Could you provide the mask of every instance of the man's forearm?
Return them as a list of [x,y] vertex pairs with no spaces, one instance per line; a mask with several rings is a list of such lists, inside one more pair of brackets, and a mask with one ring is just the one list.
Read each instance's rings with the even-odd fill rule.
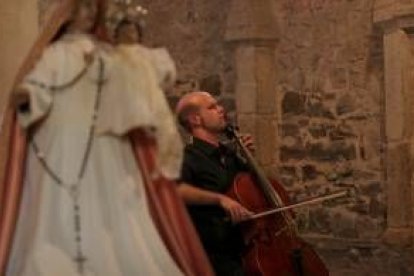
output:
[[215,192],[205,190],[191,185],[186,183],[181,183],[178,187],[178,192],[186,204],[203,205],[220,205],[220,200],[224,196],[220,194]]

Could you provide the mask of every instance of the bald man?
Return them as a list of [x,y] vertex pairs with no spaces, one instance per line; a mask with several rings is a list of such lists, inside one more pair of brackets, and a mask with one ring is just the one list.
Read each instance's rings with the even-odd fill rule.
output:
[[[244,275],[242,270],[241,255],[243,248],[243,242],[240,230],[237,222],[252,214],[235,200],[225,195],[226,191],[230,188],[237,173],[247,170],[246,166],[237,156],[234,151],[220,143],[220,138],[226,126],[225,112],[222,106],[207,92],[192,92],[182,97],[175,108],[180,123],[189,133],[192,137],[192,143],[186,146],[182,172],[182,183],[178,188],[179,193],[187,204],[189,212],[197,229],[203,244],[217,275]],[[224,219],[229,216],[232,221]],[[251,138],[246,143],[251,144]]]

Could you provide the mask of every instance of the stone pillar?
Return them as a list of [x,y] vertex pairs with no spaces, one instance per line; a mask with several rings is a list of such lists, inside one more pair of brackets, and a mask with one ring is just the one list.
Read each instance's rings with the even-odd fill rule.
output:
[[[0,84],[0,121],[7,102],[9,92],[13,83],[13,78],[38,32],[38,23],[37,0],[15,0],[13,1],[0,1]],[[6,146],[7,142],[5,138],[7,134],[4,130],[0,129],[0,180],[3,179],[4,171],[4,162],[6,158]]]
[[268,169],[275,164],[277,155],[278,135],[278,117],[276,81],[275,55],[274,44],[276,40],[277,31],[270,0],[233,0],[228,17],[226,35],[226,39],[235,49],[235,65],[237,78],[236,87],[236,106],[239,124],[243,132],[249,132],[254,135],[257,150],[256,156],[261,164]]
[[408,1],[396,0],[381,0],[376,2],[374,13],[374,23],[383,29],[384,33],[383,41],[384,51],[384,83],[385,87],[383,99],[384,121],[384,131],[385,137],[384,146],[385,182],[387,194],[387,228],[383,239],[390,244],[404,246],[412,243],[413,217],[414,205],[412,183],[412,168],[411,164],[413,159],[411,152],[413,135],[414,121],[413,117],[414,87],[412,83],[413,57],[411,50],[412,42],[408,34],[414,26],[414,3],[409,4]]

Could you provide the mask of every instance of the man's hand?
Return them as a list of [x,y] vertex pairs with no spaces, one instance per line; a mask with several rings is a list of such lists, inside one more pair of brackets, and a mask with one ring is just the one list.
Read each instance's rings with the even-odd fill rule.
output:
[[183,199],[186,204],[199,205],[219,205],[226,211],[230,218],[234,223],[240,222],[250,217],[253,213],[248,210],[236,201],[225,195],[215,192],[202,189],[183,182],[178,187],[178,193]]
[[253,138],[250,134],[242,134],[240,137],[241,141],[246,148],[252,153],[256,152],[255,151],[255,146]]
[[242,221],[246,219],[253,214],[253,213],[248,210],[239,203],[231,198],[224,195],[221,195],[219,200],[219,204],[229,215],[233,223],[237,223]]

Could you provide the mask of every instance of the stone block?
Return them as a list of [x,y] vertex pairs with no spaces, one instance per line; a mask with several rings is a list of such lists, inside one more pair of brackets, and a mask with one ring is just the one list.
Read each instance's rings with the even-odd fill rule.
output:
[[301,115],[305,114],[305,98],[304,96],[294,92],[286,92],[284,96],[282,102],[282,114],[285,115],[291,114],[294,115]]
[[240,131],[244,133],[248,133],[252,135],[255,140],[257,135],[256,132],[256,119],[255,115],[249,114],[238,113],[237,118],[238,126],[240,127]]
[[331,84],[334,89],[343,89],[347,88],[348,82],[348,77],[347,70],[344,68],[333,68],[335,69],[331,69],[331,71],[329,75]]
[[234,112],[236,108],[235,101],[233,98],[222,98],[221,100],[220,98],[220,103],[224,108],[227,112]]
[[393,32],[385,34],[384,39],[385,61],[385,106],[386,128],[386,134],[390,142],[391,141],[397,141],[406,138],[407,130],[411,128],[411,118],[409,118],[408,113],[412,108],[410,105],[412,96],[411,94],[412,89],[406,89],[404,81],[404,71],[409,69],[407,66],[406,61],[413,57],[410,52],[411,47],[407,35],[403,30],[397,30]]
[[257,88],[256,83],[237,83],[236,86],[237,93],[236,102],[236,107],[238,112],[242,114],[255,114],[256,112],[256,92]]
[[254,59],[255,55],[254,47],[241,47],[237,49],[235,57],[236,59],[236,74],[237,78],[236,87],[236,101],[237,111],[241,113],[252,113],[256,112],[257,92],[257,84],[255,76],[255,63]]
[[279,171],[278,178],[282,184],[286,187],[293,187],[295,182],[299,179],[298,174],[297,176],[296,168],[292,166],[284,166],[280,167],[278,171]]
[[317,208],[310,210],[310,211],[307,223],[307,230],[310,231],[322,234],[327,234],[332,232],[330,231],[333,231],[331,223],[331,219],[328,210],[327,210],[323,208]]
[[359,186],[359,192],[363,195],[367,196],[371,198],[374,198],[380,194],[383,190],[382,183],[378,181],[373,181],[371,180],[376,178],[376,175],[368,173],[368,177],[361,177],[361,173],[359,171],[358,173],[354,173],[354,177],[360,181],[361,182],[362,182]]
[[393,20],[397,21],[400,17],[406,17],[411,15],[414,8],[414,2],[407,0],[376,0],[374,5],[373,22],[378,25],[383,25],[383,26]]
[[312,160],[319,161],[337,161],[345,159],[346,160],[354,160],[356,157],[356,152],[355,145],[340,141],[338,142],[334,142],[330,144],[315,143],[311,143],[306,146],[308,150],[309,156]]
[[284,73],[288,74],[289,82],[294,90],[296,91],[300,91],[305,85],[305,80],[304,71],[298,68],[294,68],[291,70],[293,71],[288,71]]
[[386,203],[380,201],[374,196],[372,196],[369,201],[369,216],[373,218],[385,220],[387,212],[387,208]]
[[278,125],[275,116],[257,116],[256,121],[256,149],[257,147],[256,156],[260,159],[261,164],[266,165],[270,165],[276,161],[277,152],[278,138]]
[[330,107],[325,106],[324,103],[320,102],[316,102],[314,103],[308,104],[306,108],[306,114],[311,117],[322,118],[331,119],[335,119],[335,117],[334,115],[329,108]]
[[382,149],[383,145],[381,141],[381,130],[378,125],[378,121],[364,121],[364,124],[360,127],[358,131],[360,136],[358,142],[360,149],[360,157],[364,160],[370,160],[368,161],[374,160],[381,156],[380,154]]
[[269,114],[276,113],[277,103],[277,96],[275,86],[276,82],[275,77],[276,72],[275,65],[274,51],[273,47],[257,47],[255,53],[255,71],[257,86],[257,112],[260,114]]
[[213,95],[215,96],[219,96],[221,94],[222,90],[222,84],[220,76],[216,74],[213,74],[201,79],[199,82],[199,86],[200,90],[209,92]]
[[300,132],[300,129],[298,125],[297,124],[293,124],[285,123],[280,126],[281,132],[281,136],[284,137],[291,136],[295,137],[299,136]]
[[342,124],[344,125],[339,125],[333,128],[329,131],[329,137],[331,141],[334,141],[345,140],[348,138],[354,138],[357,136],[356,135],[353,130],[352,130],[350,125],[348,125]]
[[272,10],[271,1],[265,0],[258,1],[253,4],[252,5],[251,0],[238,0],[232,2],[228,16],[226,34],[226,40],[231,41],[236,41],[258,39],[273,40],[277,40],[277,25]]
[[291,160],[296,160],[294,161],[303,160],[307,155],[307,153],[306,148],[300,145],[297,145],[292,147],[282,146],[280,148],[280,159],[283,163],[284,162]]
[[412,171],[410,151],[410,145],[407,141],[406,143],[393,143],[389,144],[386,154],[386,160],[388,160],[386,169],[387,179],[385,185],[386,185],[388,210],[387,217],[387,222],[389,227],[407,227],[412,219],[412,205],[413,203],[411,193],[411,183]]
[[346,94],[338,98],[336,109],[336,114],[340,116],[355,111],[356,107],[356,98],[352,97],[348,94]]
[[330,226],[332,230],[332,234],[337,237],[348,238],[357,238],[358,236],[357,228],[356,227],[356,223],[357,215],[344,211],[339,210],[332,214],[331,214],[329,222],[330,222]]
[[413,241],[412,242],[413,237],[412,228],[410,227],[391,227],[387,226],[387,229],[382,236],[382,241],[386,244],[396,247],[403,248],[407,248],[407,247],[412,245]]
[[236,48],[235,53],[235,58],[237,78],[238,82],[243,82],[252,83],[256,82],[256,77],[254,72],[256,63],[255,60],[256,48],[252,45],[242,45]]
[[332,126],[324,124],[314,124],[310,126],[309,126],[308,130],[313,139],[318,139],[323,138],[327,136],[329,129],[333,128],[332,127]]
[[306,165],[302,166],[302,180],[305,181],[314,180],[319,176],[320,172],[318,172],[318,171],[314,165]]

